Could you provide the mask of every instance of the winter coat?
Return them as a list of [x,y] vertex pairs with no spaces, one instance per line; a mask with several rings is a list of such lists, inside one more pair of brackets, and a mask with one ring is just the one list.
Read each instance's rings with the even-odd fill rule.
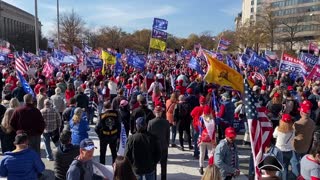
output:
[[0,176],[5,177],[6,177],[10,180],[38,180],[38,174],[44,171],[45,170],[45,166],[40,157],[34,150],[28,148],[21,151],[15,152],[6,152],[4,157],[3,158],[0,163]]

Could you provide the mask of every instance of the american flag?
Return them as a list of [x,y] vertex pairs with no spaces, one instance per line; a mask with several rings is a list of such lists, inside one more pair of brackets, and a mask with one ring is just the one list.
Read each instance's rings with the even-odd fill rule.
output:
[[47,78],[53,77],[52,76],[52,74],[54,70],[54,67],[47,61],[44,66],[43,71],[43,75]]
[[28,67],[22,57],[16,57],[15,62],[15,69],[23,75],[27,74],[28,71]]
[[252,78],[259,80],[264,84],[266,84],[266,80],[265,76],[257,72],[255,72]]
[[254,103],[256,102],[253,95],[252,91],[246,78],[244,78],[245,101],[244,103],[245,107],[245,111],[248,122],[250,139],[251,141],[251,146],[253,157],[255,169],[255,179],[258,179],[262,175],[257,167],[258,163],[262,160],[265,147],[269,144],[272,137],[272,132],[273,130],[271,121],[268,119],[265,113],[267,108],[263,107],[259,107]]

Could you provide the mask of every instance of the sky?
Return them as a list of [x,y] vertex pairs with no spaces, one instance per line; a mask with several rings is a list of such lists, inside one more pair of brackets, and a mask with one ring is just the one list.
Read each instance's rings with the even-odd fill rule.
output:
[[[168,28],[167,32],[178,37],[187,37],[192,33],[199,34],[203,32],[208,31],[215,35],[224,30],[229,29],[235,29],[234,19],[241,10],[242,0],[157,0],[159,1],[151,0],[71,0],[59,0],[60,6],[60,14],[71,12],[73,10],[83,18],[86,23],[86,26],[95,30],[103,26],[116,26],[120,27],[125,31],[131,33],[136,30],[147,29],[151,29],[154,17],[162,18],[168,20]],[[38,0],[38,17],[42,24],[42,33],[49,38],[56,26],[56,0]],[[2,0],[32,14],[34,14],[34,0]]]

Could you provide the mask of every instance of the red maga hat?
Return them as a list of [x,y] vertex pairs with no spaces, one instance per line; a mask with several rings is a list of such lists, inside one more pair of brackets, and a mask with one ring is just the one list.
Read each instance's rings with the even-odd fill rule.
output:
[[290,114],[283,114],[281,120],[284,122],[288,123],[292,121],[292,118]]

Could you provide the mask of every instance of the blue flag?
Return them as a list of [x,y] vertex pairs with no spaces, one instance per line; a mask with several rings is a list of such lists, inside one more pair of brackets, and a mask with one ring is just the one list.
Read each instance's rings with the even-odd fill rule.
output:
[[212,106],[215,112],[218,113],[220,111],[218,102],[214,92],[212,92]]
[[304,62],[307,67],[307,71],[310,72],[311,72],[312,68],[317,64],[319,63],[319,58],[311,54],[305,53],[301,53],[300,56],[300,60]]
[[202,70],[201,71],[201,67],[199,63],[195,57],[192,57],[189,62],[188,67],[195,70],[200,74],[204,74]]
[[240,72],[240,68],[237,66],[235,64],[232,59],[229,55],[226,56],[227,64],[228,66],[239,72]]
[[146,61],[143,55],[137,55],[136,52],[132,51],[133,50],[126,49],[127,60],[127,64],[135,68],[142,70],[146,67],[145,66]]
[[32,89],[28,83],[24,78],[20,72],[18,71],[17,71],[20,82],[25,92],[25,93],[30,94],[35,98],[35,95]]
[[167,30],[168,22],[167,20],[158,18],[154,18],[153,27],[153,28],[161,30]]
[[152,29],[152,38],[158,38],[159,39],[166,40],[167,38],[168,33],[160,30],[154,29]]
[[253,54],[255,54],[257,53],[253,50],[249,48],[246,48],[245,50],[245,54],[249,55],[250,58]]
[[259,67],[261,69],[267,70],[269,67],[269,61],[266,59],[260,56],[259,56],[255,53],[254,53],[249,60],[248,64],[252,66]]
[[122,65],[121,64],[117,58],[115,66],[114,75],[116,77],[120,75],[123,69]]
[[102,68],[102,64],[103,64],[101,59],[94,57],[86,57],[85,61],[86,60],[87,67],[93,67],[95,69]]

